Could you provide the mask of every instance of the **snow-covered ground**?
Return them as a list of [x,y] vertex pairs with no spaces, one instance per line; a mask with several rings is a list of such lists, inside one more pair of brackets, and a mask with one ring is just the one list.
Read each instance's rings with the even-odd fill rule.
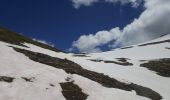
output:
[[[56,52],[45,49],[31,44],[25,43],[23,44],[29,47],[29,48],[22,47],[2,42],[0,42],[0,76],[8,76],[16,78],[13,83],[0,82],[0,100],[65,100],[65,99],[61,92],[62,90],[59,83],[64,82],[69,75],[61,69],[57,69],[50,66],[35,62],[31,60],[23,54],[17,52],[8,46],[12,46],[28,50],[45,54],[49,55],[53,57],[57,57],[62,59],[66,58],[79,64],[84,68],[90,70],[97,72],[102,73],[123,82],[132,82],[139,85],[150,88],[159,93],[163,98],[163,100],[170,100],[170,78],[157,75],[156,73],[147,69],[143,67],[138,67],[142,62],[139,60],[148,60],[164,58],[170,58],[170,50],[164,48],[170,47],[170,43],[164,43],[152,45],[144,46],[135,46],[132,48],[122,49],[118,49],[111,51],[100,53],[96,53],[88,54],[89,57],[77,57],[71,56],[74,54],[68,54],[60,52]],[[98,83],[81,76],[77,75],[73,75],[72,77],[77,85],[82,88],[83,92],[89,95],[87,100],[143,100],[149,100],[148,98],[139,96],[133,91],[131,92],[113,88],[107,88],[102,86]],[[129,62],[133,63],[133,66],[124,66],[111,63],[97,62],[93,62],[88,59],[94,59],[111,60],[116,61],[116,58],[126,58],[130,59]],[[149,42],[148,43],[152,42],[165,40],[170,38],[170,34],[160,38]],[[27,82],[21,77],[33,78],[33,82]],[[50,84],[54,84],[55,86],[51,88]]]

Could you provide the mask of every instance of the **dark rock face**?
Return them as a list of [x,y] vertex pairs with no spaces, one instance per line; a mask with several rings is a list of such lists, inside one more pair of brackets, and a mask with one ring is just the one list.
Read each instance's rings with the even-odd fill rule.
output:
[[72,82],[68,82],[64,83],[60,83],[61,88],[63,89],[62,92],[62,93],[67,100],[86,100],[86,99],[88,95],[82,92],[81,88],[80,88]]
[[0,76],[0,81],[8,82],[9,83],[14,82],[12,81],[16,78],[5,76]]
[[160,59],[148,61],[147,63],[144,63],[139,66],[144,67],[145,67],[149,69],[150,70],[157,72],[157,74],[158,74],[165,77],[170,77],[170,58],[166,58],[164,59]]
[[170,39],[162,41],[161,41],[148,43],[139,45],[137,46],[144,46],[157,44],[165,43],[169,43],[170,41]]
[[[56,68],[62,69],[66,72],[70,74],[76,74],[82,76],[99,83],[100,84],[105,87],[112,88],[116,88],[128,91],[132,91],[132,90],[136,91],[137,95],[144,96],[153,100],[161,100],[162,98],[159,94],[152,90],[146,87],[141,86],[133,83],[127,84],[119,81],[115,79],[101,73],[99,73],[82,68],[81,66],[73,62],[66,59],[61,59],[53,57],[43,54],[30,51],[22,49],[16,48],[13,49],[16,50],[16,51],[22,53],[28,57],[32,60],[41,63],[46,64],[52,66]],[[69,84],[73,85],[72,83],[68,83],[66,84],[61,84],[65,86],[67,86]],[[71,100],[73,99],[69,99],[67,100]]]

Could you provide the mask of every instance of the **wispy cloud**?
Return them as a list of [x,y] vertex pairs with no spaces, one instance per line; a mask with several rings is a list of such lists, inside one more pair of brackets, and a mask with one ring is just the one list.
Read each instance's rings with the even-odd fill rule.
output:
[[136,7],[135,8],[139,6],[142,1],[143,0],[71,0],[73,4],[74,8],[78,9],[79,8],[82,6],[90,6],[94,4],[95,3],[102,2],[100,1],[107,3],[121,3],[123,5],[128,3],[132,4],[132,7]]
[[47,42],[47,41],[34,38],[33,39],[33,40],[44,44],[48,45],[52,47],[56,46],[50,42]]
[[[118,28],[114,28],[110,30],[112,31],[100,31],[98,32],[94,35],[91,34],[87,35],[83,35],[77,40],[73,42],[72,48],[76,48],[80,50],[78,51],[85,52],[90,52],[96,49],[99,49],[98,45],[99,46],[108,45],[108,46],[113,48],[117,46],[116,45],[120,44],[123,46],[131,45],[134,44],[150,40],[158,37],[163,34],[167,34],[170,33],[170,27],[169,29],[170,23],[170,19],[169,21],[170,15],[170,0],[145,0],[145,4],[144,5],[145,9],[138,19],[134,19],[134,21],[130,24],[123,28],[125,29],[121,30]],[[114,2],[119,0],[107,0],[107,1]],[[109,43],[112,41],[116,41],[111,44]],[[124,0],[120,0],[118,1],[126,1]],[[132,1],[137,1],[135,0],[129,0]]]
[[105,2],[112,3],[118,3],[118,2],[122,4],[123,5],[130,3],[132,6],[132,7],[136,8],[141,4],[142,0],[105,0]]
[[93,4],[94,3],[98,2],[100,0],[71,0],[73,4],[73,6],[77,9],[81,7],[79,6],[89,6]]

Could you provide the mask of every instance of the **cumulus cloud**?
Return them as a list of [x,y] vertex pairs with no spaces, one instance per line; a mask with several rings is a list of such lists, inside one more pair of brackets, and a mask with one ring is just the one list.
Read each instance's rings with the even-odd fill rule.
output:
[[121,41],[123,45],[129,45],[138,43],[150,40],[158,37],[163,34],[167,34],[170,33],[170,27],[169,29],[170,23],[170,4],[170,0],[145,0],[145,4],[146,10],[142,13],[138,19],[136,19],[130,24],[125,27],[122,32],[123,36],[121,37]]
[[[170,23],[170,0],[145,0],[145,4],[144,5],[145,9],[138,19],[134,19],[134,21],[130,24],[123,28],[125,29],[121,30],[118,28],[114,28],[109,31],[100,31],[95,34],[96,35],[89,34],[91,35],[86,35],[80,36],[80,38],[76,41],[74,41],[72,47],[75,48],[79,49],[81,53],[81,51],[85,51],[90,52],[96,49],[99,49],[99,46],[108,45],[108,46],[113,48],[121,44],[122,46],[126,46],[143,42],[156,38],[164,34],[169,34],[170,32],[170,27],[169,29]],[[117,0],[106,0],[109,1],[119,1]],[[113,44],[110,44],[111,41],[114,41]],[[123,1],[125,0],[121,0]],[[136,0],[132,0],[134,1]]]
[[52,47],[54,47],[54,43],[53,45],[51,42],[47,42],[47,41],[34,38],[33,39],[33,40],[44,44],[48,45]]
[[121,29],[117,28],[115,28],[109,31],[100,31],[98,32],[94,35],[92,34],[79,36],[81,37],[76,41],[73,42],[73,47],[77,47],[81,52],[96,52],[101,51],[98,47],[106,44],[114,40],[117,40],[120,36],[120,32],[119,30]]
[[77,9],[81,7],[82,6],[90,6],[95,3],[102,1],[102,2],[111,3],[117,3],[118,2],[122,4],[123,5],[129,3],[133,4],[132,5],[132,7],[138,7],[142,0],[71,0],[73,4],[73,6]]

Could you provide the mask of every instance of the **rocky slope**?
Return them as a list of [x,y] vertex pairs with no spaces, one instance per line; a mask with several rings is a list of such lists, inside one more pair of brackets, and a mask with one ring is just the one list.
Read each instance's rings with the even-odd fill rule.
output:
[[134,100],[170,100],[169,92],[170,94],[170,88],[168,87],[170,84],[170,58],[169,45],[170,35],[163,36],[158,39],[145,43],[128,47],[118,49],[111,51],[100,53],[85,54],[81,54],[64,53],[57,49],[41,43],[34,41],[16,33],[0,27],[0,96],[0,100],[68,100]]

